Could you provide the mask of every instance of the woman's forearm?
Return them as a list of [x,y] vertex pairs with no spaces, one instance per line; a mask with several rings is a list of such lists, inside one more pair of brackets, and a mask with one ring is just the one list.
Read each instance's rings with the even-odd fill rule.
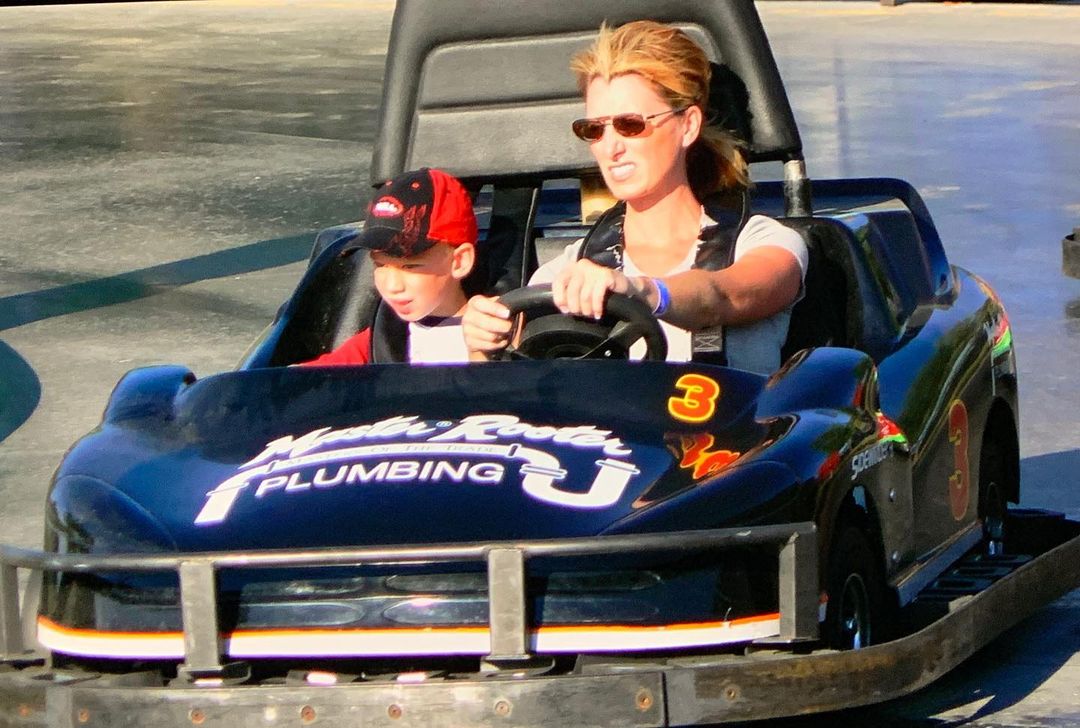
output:
[[[662,279],[670,293],[670,304],[662,319],[674,325],[692,331],[723,325],[744,325],[767,318],[789,306],[795,300],[801,285],[801,271],[797,259],[787,250],[776,247],[762,247],[749,252],[728,268],[718,271],[691,270]],[[639,284],[641,297],[654,309],[659,299],[655,284],[650,281]]]

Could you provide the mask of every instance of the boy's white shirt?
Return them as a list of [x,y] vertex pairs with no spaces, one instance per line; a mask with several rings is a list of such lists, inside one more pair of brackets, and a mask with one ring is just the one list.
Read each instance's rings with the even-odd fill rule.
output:
[[422,322],[409,322],[409,343],[408,362],[416,364],[444,364],[469,362],[468,352],[464,339],[460,317],[447,317],[429,325]]

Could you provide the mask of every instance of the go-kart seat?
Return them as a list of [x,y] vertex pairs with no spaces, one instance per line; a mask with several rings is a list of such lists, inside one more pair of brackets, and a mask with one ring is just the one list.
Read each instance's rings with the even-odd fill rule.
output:
[[317,251],[295,292],[279,313],[279,319],[284,319],[283,327],[266,362],[267,366],[284,366],[309,360],[334,348],[373,319],[376,307],[380,300],[374,288],[369,257],[349,245],[359,232],[355,226],[343,226],[319,232],[315,246]]
[[804,296],[793,308],[787,338],[781,350],[781,359],[785,361],[793,354],[802,349],[823,346],[856,347],[861,324],[850,234],[844,227],[828,219],[814,218],[788,218],[781,221],[802,235],[808,247],[808,266],[804,286]]

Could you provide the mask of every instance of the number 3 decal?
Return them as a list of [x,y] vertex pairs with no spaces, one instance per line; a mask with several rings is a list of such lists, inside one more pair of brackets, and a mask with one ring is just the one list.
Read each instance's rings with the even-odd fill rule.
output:
[[668,410],[672,417],[681,421],[695,423],[705,422],[714,415],[716,408],[716,400],[721,391],[718,383],[712,379],[698,374],[685,374],[677,380],[675,387],[685,393],[681,397],[671,396],[668,401]]
[[968,441],[969,437],[968,414],[963,402],[958,399],[951,403],[949,411],[949,440],[954,446],[954,470],[949,479],[949,499],[952,516],[957,520],[961,520],[968,511],[970,486],[970,472],[968,456]]

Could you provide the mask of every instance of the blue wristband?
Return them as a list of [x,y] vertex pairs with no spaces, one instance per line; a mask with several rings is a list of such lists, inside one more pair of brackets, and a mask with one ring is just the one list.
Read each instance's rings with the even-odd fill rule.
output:
[[659,317],[665,314],[670,306],[671,302],[670,292],[666,284],[660,278],[650,278],[657,290],[657,303],[653,310],[653,315]]

